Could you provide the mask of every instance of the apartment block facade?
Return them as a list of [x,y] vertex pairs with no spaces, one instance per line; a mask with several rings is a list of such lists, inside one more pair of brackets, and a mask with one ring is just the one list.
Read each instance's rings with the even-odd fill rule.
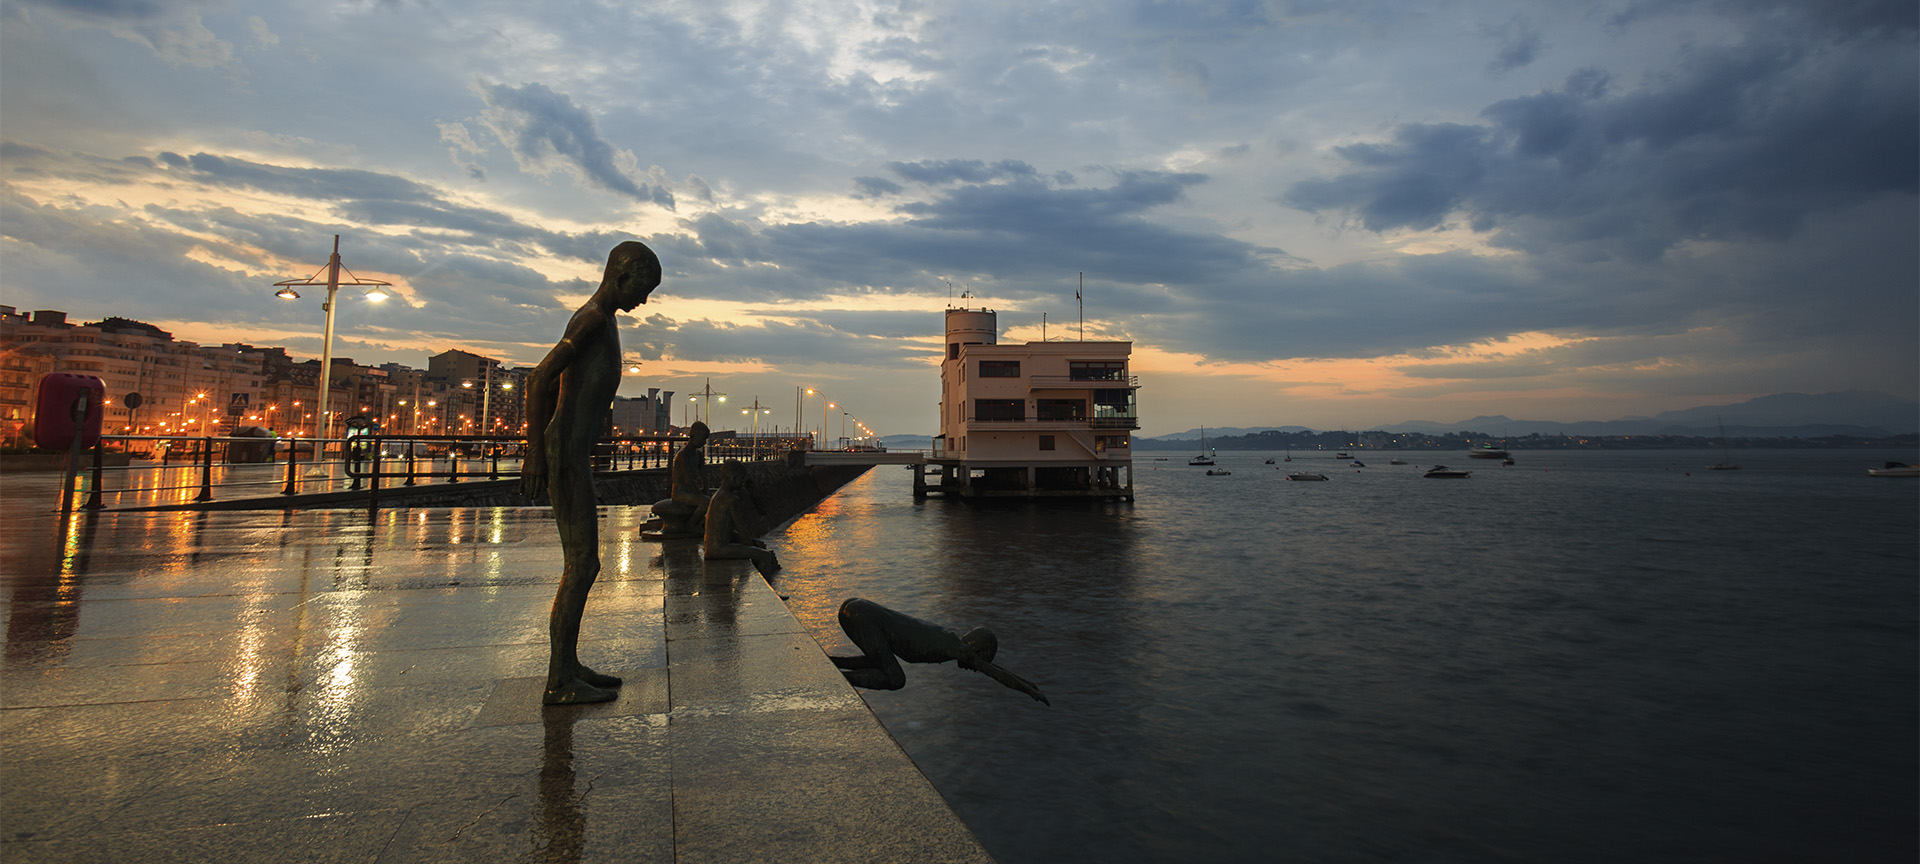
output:
[[[228,435],[244,427],[261,426],[281,435],[312,436],[323,428],[314,416],[322,373],[319,360],[295,361],[282,347],[264,348],[235,343],[214,347],[178,340],[154,325],[118,317],[77,325],[58,310],[20,311],[0,304],[0,440],[0,447],[27,445],[37,384],[49,372],[74,372],[101,377],[106,387],[105,430],[111,435]],[[455,349],[431,357],[426,371],[391,362],[371,368],[337,356],[327,374],[329,415],[325,428],[328,437],[342,437],[348,419],[360,414],[376,420],[386,434],[477,434],[522,435],[525,431],[525,382],[531,368],[508,368],[498,360]],[[664,400],[652,399],[622,425],[632,431],[667,431]],[[130,393],[142,394],[138,408],[126,404]]]

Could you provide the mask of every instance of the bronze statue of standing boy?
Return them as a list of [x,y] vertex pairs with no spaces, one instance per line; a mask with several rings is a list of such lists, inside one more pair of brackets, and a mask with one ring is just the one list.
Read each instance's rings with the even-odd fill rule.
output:
[[533,499],[549,496],[562,547],[564,566],[550,617],[550,657],[543,703],[553,705],[605,702],[617,698],[618,677],[595,672],[579,662],[577,644],[587,597],[600,569],[597,503],[592,483],[591,454],[620,381],[622,360],[615,313],[634,310],[662,282],[659,258],[644,244],[628,240],[612,249],[600,287],[573,315],[561,340],[534,369],[527,381],[528,441],[521,481],[523,493]]

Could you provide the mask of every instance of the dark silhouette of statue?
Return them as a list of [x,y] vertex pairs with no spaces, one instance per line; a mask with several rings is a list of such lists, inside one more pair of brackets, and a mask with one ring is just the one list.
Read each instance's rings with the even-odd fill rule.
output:
[[776,555],[750,533],[743,513],[745,480],[743,466],[737,460],[729,460],[722,464],[722,477],[720,486],[710,497],[706,511],[703,552],[707,560],[750,560],[763,576],[781,568]]
[[534,369],[527,382],[528,448],[522,471],[522,490],[530,499],[550,498],[565,560],[550,619],[550,658],[543,702],[550,705],[601,702],[615,700],[621,679],[593,671],[578,661],[577,643],[587,597],[600,569],[597,503],[592,481],[591,454],[620,381],[622,358],[615,314],[643,304],[661,281],[661,264],[646,245],[630,240],[613,248],[599,289],[574,313],[561,340]]
[[829,657],[852,685],[869,689],[898,690],[905,686],[906,676],[898,660],[914,663],[942,663],[956,660],[960,668],[981,672],[1001,684],[1050,705],[1043,693],[1033,684],[991,662],[997,652],[997,639],[991,630],[978,626],[960,635],[931,622],[910,616],[861,598],[850,598],[843,603],[838,612],[839,625],[862,654],[854,657]]
[[704,447],[710,435],[709,427],[703,422],[696,421],[688,428],[689,442],[673,456],[670,468],[670,497],[655,503],[651,508],[655,518],[642,527],[643,539],[655,540],[702,536],[708,504],[713,495],[705,487],[705,470]]

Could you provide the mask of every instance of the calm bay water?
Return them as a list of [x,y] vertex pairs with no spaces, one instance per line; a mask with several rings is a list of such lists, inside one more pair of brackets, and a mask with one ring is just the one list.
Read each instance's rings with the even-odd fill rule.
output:
[[[1717,451],[1517,453],[1517,466],[1467,461],[1462,454],[1406,453],[1407,467],[1369,451],[1359,471],[1325,455],[1222,454],[1231,476],[1209,477],[1179,454],[1135,463],[1135,504],[913,502],[906,470],[879,467],[770,539],[787,568],[773,582],[824,645],[849,648],[833,618],[841,599],[859,595],[959,629],[985,623],[999,631],[1002,664],[1036,682],[1054,702],[1050,709],[954,666],[910,666],[906,690],[866,694],[877,715],[1000,861],[1915,861],[1920,814],[1920,482],[1867,478],[1865,468],[1915,454],[1883,451],[1741,451],[1741,472],[1706,472]],[[1465,482],[1419,478],[1435,460],[1475,471]],[[1276,468],[1322,470],[1328,483],[1289,483]]]

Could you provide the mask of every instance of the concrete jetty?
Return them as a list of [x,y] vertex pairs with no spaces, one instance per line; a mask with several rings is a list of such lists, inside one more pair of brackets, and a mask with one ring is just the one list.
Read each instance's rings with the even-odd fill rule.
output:
[[764,581],[744,562],[703,562],[696,543],[647,544],[637,538],[642,508],[602,507],[603,571],[592,595],[580,644],[584,661],[627,679],[618,702],[575,708],[540,707],[548,613],[561,562],[556,533],[545,508],[495,508],[74,514],[63,526],[57,514],[9,512],[0,523],[0,584],[6,587],[4,665],[0,667],[0,859],[13,862],[837,861],[989,862],[988,856]]

